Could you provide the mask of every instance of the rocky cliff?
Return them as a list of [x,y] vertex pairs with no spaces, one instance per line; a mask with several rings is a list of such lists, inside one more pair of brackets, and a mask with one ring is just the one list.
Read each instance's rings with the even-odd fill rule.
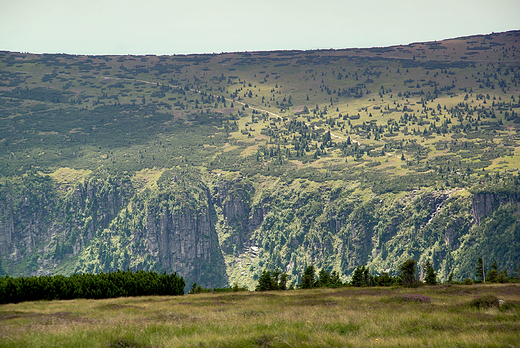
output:
[[3,198],[0,202],[0,252],[12,262],[18,264],[29,255],[37,253],[37,270],[32,265],[29,269],[20,269],[20,272],[42,274],[53,273],[54,261],[44,255],[51,255],[50,250],[58,247],[60,253],[76,255],[89,241],[96,232],[108,226],[124,203],[126,197],[132,195],[132,187],[120,179],[95,177],[85,182],[79,182],[74,185],[65,188],[58,186],[48,177],[35,176],[31,177],[26,176],[19,180],[8,182],[0,187]]
[[489,215],[499,207],[503,205],[508,204],[517,205],[519,213],[520,215],[520,197],[516,194],[498,193],[489,192],[485,193],[478,193],[472,196],[472,213],[474,217],[477,224],[480,224],[481,220]]
[[198,181],[188,183],[165,177],[161,185],[153,190],[147,189],[143,192],[137,192],[128,178],[118,178],[102,175],[94,175],[88,179],[65,188],[65,192],[49,178],[25,178],[18,182],[11,182],[2,186],[2,198],[0,202],[0,251],[7,269],[11,275],[31,275],[59,273],[108,271],[128,267],[132,269],[149,268],[171,272],[175,271],[185,276],[188,281],[195,281],[206,286],[223,286],[228,284],[215,228],[216,215],[209,190]]
[[329,271],[336,270],[346,279],[358,265],[366,264],[375,272],[388,271],[395,274],[403,261],[410,257],[421,263],[431,259],[441,279],[445,279],[452,271],[457,279],[472,276],[474,259],[486,249],[490,257],[503,261],[502,267],[514,269],[520,248],[516,240],[520,240],[518,194],[495,191],[471,193],[465,190],[440,190],[426,189],[397,194],[369,195],[340,181],[318,182],[302,179],[288,181],[259,176],[248,178],[233,173],[201,175],[194,171],[176,169],[157,172],[154,180],[150,177],[138,184],[133,176],[92,173],[66,185],[50,177],[35,175],[4,182],[0,188],[0,252],[5,270],[12,275],[19,275],[110,271],[118,269],[153,269],[158,271],[177,272],[185,277],[189,287],[194,281],[204,286],[225,286],[237,282],[252,288],[262,270],[279,268],[288,273],[295,282],[308,263]]

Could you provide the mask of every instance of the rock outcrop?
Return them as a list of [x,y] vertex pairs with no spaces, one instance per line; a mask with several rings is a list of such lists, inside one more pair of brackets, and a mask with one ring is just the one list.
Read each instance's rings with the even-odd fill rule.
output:
[[489,215],[494,211],[500,206],[506,204],[514,204],[518,205],[519,216],[520,214],[520,197],[516,194],[507,194],[493,193],[478,193],[472,196],[472,213],[474,217],[476,224],[479,225],[483,219]]
[[261,226],[269,209],[263,204],[253,207],[251,203],[251,198],[255,192],[253,184],[240,177],[230,181],[221,180],[216,187],[214,195],[214,204],[221,207],[223,218],[230,235],[226,240],[221,243],[222,248],[231,252],[240,253],[245,250],[247,250],[252,246],[251,241],[252,232]]
[[[148,201],[146,206],[145,223],[142,233],[146,241],[146,253],[159,263],[161,269],[180,274],[185,278],[188,285],[194,282],[207,287],[214,286],[224,286],[228,284],[223,258],[219,247],[218,236],[215,229],[215,214],[211,197],[207,188],[201,187],[196,194],[187,190],[181,193],[186,196],[180,203],[173,193],[160,195],[160,199],[155,198]],[[134,240],[140,239],[139,231],[134,231]],[[136,253],[140,252],[134,242],[133,247]],[[163,204],[166,202],[177,202],[177,204]]]
[[[15,265],[29,258],[36,260],[27,267],[12,275],[35,275],[55,273],[61,264],[81,257],[81,253],[90,243],[93,238],[95,245],[110,243],[111,236],[124,233],[118,223],[120,210],[130,204],[138,207],[137,200],[146,210],[135,209],[134,213],[125,212],[126,219],[139,220],[141,214],[145,222],[141,229],[137,223],[128,240],[128,244],[119,246],[127,249],[127,253],[135,256],[125,262],[107,264],[102,256],[96,255],[100,260],[100,265],[95,270],[110,271],[114,264],[131,266],[136,264],[135,258],[141,257],[149,259],[147,264],[137,263],[138,267],[160,269],[181,274],[189,281],[196,281],[206,286],[214,285],[225,286],[227,282],[215,227],[215,214],[209,189],[203,187],[194,194],[188,190],[180,190],[182,197],[157,192],[144,200],[135,192],[129,180],[95,176],[62,192],[52,181],[36,178],[2,187],[4,195],[0,200],[0,256]],[[71,270],[82,272],[81,261]],[[101,233],[106,230],[111,231],[106,236]],[[220,266],[221,272],[215,272]]]

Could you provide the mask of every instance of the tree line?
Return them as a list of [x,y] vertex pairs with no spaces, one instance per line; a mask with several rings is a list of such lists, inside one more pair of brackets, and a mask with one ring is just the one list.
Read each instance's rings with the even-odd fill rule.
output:
[[[335,288],[345,286],[353,286],[357,287],[372,286],[393,286],[416,287],[423,285],[438,285],[437,274],[431,262],[427,261],[422,267],[422,271],[424,275],[424,281],[420,281],[417,275],[417,264],[413,259],[409,259],[399,266],[400,273],[396,276],[392,276],[387,272],[382,272],[377,275],[371,274],[369,267],[364,265],[356,267],[350,282],[341,282],[339,274],[335,271],[329,272],[323,269],[319,271],[317,277],[314,265],[308,265],[301,276],[301,283],[295,286],[294,282],[288,283],[288,275],[281,272],[278,268],[274,271],[264,270],[259,279],[255,291],[306,289],[322,287]],[[491,282],[495,283],[516,282],[520,282],[520,272],[518,272],[517,277],[507,276],[507,270],[498,271],[496,261],[493,264],[487,273],[487,277],[484,278],[482,258],[477,263],[475,280],[467,279],[461,282],[457,282],[453,281],[453,273],[449,275],[448,283],[453,284],[470,284],[482,282]]]
[[[184,278],[176,273],[170,274],[165,273],[160,274],[153,271],[118,271],[114,272],[95,274],[74,274],[68,277],[62,275],[23,277],[14,278],[7,275],[0,278],[0,304],[42,300],[63,300],[80,298],[91,299],[100,299],[133,296],[174,295],[183,295],[185,284]],[[273,271],[264,270],[259,279],[255,291],[307,289],[323,287],[332,288],[347,286],[363,287],[368,286],[394,286],[417,287],[424,284],[429,285],[434,285],[438,284],[436,271],[429,260],[423,265],[424,283],[417,278],[417,265],[414,260],[409,259],[399,266],[400,274],[391,277],[388,272],[382,272],[377,275],[371,275],[369,267],[364,265],[356,267],[350,282],[342,282],[339,273],[335,271],[329,272],[323,269],[319,271],[317,275],[314,265],[308,265],[301,276],[301,282],[297,285],[293,282],[289,282],[289,275],[277,269]],[[506,270],[499,271],[495,260],[487,274],[481,257],[478,259],[475,271],[476,280],[468,279],[457,284],[470,284],[482,282],[520,282],[520,272],[517,267],[517,277],[508,276]],[[248,291],[236,283],[233,287],[208,289],[194,283],[188,294],[211,292]],[[452,280],[453,273],[449,275],[448,283],[457,283]]]
[[177,273],[169,274],[160,274],[153,271],[119,271],[114,272],[94,274],[74,274],[68,277],[62,275],[46,276],[20,277],[14,278],[7,275],[0,278],[0,304],[42,300],[64,300],[81,298],[92,299],[99,299],[132,296],[163,295],[184,295],[185,282],[182,276],[178,276]]
[[[417,287],[420,283],[416,276],[416,264],[414,260],[409,259],[400,266],[401,273],[397,276],[390,276],[388,272],[382,272],[376,276],[372,275],[368,267],[364,265],[356,267],[350,282],[342,282],[339,273],[335,271],[329,272],[323,269],[319,271],[317,277],[314,265],[308,265],[305,269],[302,275],[300,284],[296,285],[293,282],[287,285],[288,279],[288,275],[278,270],[273,271],[265,270],[261,274],[255,291],[278,290],[291,290],[296,288],[305,289],[322,287],[335,288],[345,286],[354,286],[358,287],[365,286],[389,286],[400,285],[408,287]],[[429,260],[424,267],[427,277],[425,278],[426,284],[437,285],[436,274]]]
[[502,283],[506,283],[511,282],[516,280],[520,280],[520,270],[518,266],[516,267],[517,277],[512,276],[508,276],[507,269],[498,270],[498,266],[496,260],[492,264],[490,269],[486,272],[486,268],[484,263],[481,257],[480,257],[477,262],[475,270],[475,280],[471,279],[467,279],[463,282],[470,283],[471,282],[481,283],[479,282]]

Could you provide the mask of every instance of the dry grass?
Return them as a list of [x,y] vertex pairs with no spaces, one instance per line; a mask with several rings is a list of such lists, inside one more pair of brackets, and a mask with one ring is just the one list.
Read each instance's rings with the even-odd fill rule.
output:
[[[0,306],[0,347],[221,347],[293,347],[424,346],[442,347],[449,346],[520,346],[520,285],[496,285],[491,286],[440,286],[415,289],[365,288],[324,289],[286,292],[203,294],[178,297],[151,297],[40,302],[30,302]],[[493,296],[507,302],[502,308],[473,306],[475,299]]]

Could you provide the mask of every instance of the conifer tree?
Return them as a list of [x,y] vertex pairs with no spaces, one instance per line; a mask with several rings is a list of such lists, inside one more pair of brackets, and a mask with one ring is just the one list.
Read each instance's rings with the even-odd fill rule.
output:
[[288,277],[289,277],[287,273],[286,274],[285,272],[280,275],[280,279],[278,284],[278,288],[281,290],[287,290],[287,285]]
[[435,285],[437,284],[436,273],[429,259],[423,267],[423,271],[425,272],[425,283],[428,285]]
[[418,282],[415,275],[416,271],[416,263],[413,259],[409,259],[406,261],[399,267],[401,271],[399,278],[401,284],[406,287],[416,287],[418,286]]
[[496,260],[495,260],[491,266],[491,271],[490,269],[487,273],[487,278],[489,282],[495,282],[497,279],[499,272],[498,273],[498,268]]
[[381,286],[390,286],[395,283],[395,278],[390,276],[388,272],[382,272],[377,276],[373,277],[373,281],[374,285]]
[[258,291],[263,291],[276,290],[274,288],[271,276],[271,272],[267,270],[264,270],[259,278],[257,286],[255,290]]
[[304,274],[301,281],[300,288],[305,289],[311,288],[315,287],[315,270],[313,265],[308,265],[310,266],[307,266],[304,272]]
[[370,267],[366,266],[363,271],[363,282],[365,286],[371,286],[372,284],[372,278],[370,274],[369,268]]
[[362,266],[358,266],[354,271],[352,278],[351,283],[353,286],[360,287],[366,285],[364,282],[365,265]]
[[317,286],[320,287],[327,287],[330,281],[330,275],[326,270],[322,269],[321,269],[318,274]]

